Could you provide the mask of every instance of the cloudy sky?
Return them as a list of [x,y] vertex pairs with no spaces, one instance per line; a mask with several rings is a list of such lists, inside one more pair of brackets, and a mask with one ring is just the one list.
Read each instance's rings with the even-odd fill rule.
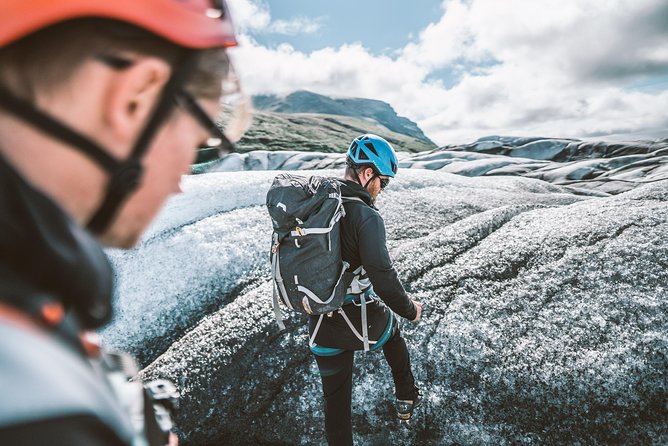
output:
[[229,0],[242,45],[232,52],[246,90],[252,94],[268,93],[285,94],[302,89],[337,97],[363,97],[388,101],[399,114],[416,121],[428,137],[440,145],[470,142],[487,135],[512,135],[589,138],[606,140],[668,137],[668,0],[415,0],[411,2],[391,0]]

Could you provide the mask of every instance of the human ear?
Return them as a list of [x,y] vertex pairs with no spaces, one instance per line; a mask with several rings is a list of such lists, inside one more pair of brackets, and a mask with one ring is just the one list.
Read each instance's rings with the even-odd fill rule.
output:
[[170,65],[158,58],[147,57],[138,60],[127,68],[115,71],[109,80],[106,96],[107,100],[103,104],[105,121],[109,130],[118,144],[129,149],[136,140],[150,118],[152,112],[160,97],[163,88],[168,81],[171,73]]

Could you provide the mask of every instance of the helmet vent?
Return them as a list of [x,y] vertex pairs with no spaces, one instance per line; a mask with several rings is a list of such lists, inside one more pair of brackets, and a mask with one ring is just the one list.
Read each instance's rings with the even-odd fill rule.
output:
[[390,161],[392,172],[396,174],[397,170],[397,167],[395,163],[393,162],[395,161],[390,160]]
[[223,11],[222,9],[208,8],[206,12],[207,17],[211,18],[218,19],[223,17]]
[[351,146],[350,149],[350,153],[351,151],[352,156],[356,158],[357,157],[357,153],[358,145],[356,141],[354,141]]
[[360,150],[359,153],[358,159],[363,160],[369,160],[369,158],[366,153],[362,150]]
[[378,154],[374,147],[372,143],[365,143],[364,145],[370,150],[372,151],[375,156],[378,156]]

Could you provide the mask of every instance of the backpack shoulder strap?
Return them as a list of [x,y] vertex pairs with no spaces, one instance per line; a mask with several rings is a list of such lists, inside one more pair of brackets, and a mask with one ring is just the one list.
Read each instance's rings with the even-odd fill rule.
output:
[[363,204],[367,204],[364,200],[358,197],[350,197],[342,196],[342,201],[347,202],[353,202],[357,201],[363,203]]

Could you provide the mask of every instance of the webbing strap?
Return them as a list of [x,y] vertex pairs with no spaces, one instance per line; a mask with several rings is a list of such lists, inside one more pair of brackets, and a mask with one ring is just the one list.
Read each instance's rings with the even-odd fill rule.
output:
[[360,279],[360,277],[366,275],[366,271],[364,270],[363,265],[361,265],[352,272],[353,278],[350,283],[346,291],[347,294],[354,294],[358,295],[372,288],[371,282],[369,278]]
[[290,235],[294,237],[301,236],[316,234],[326,234],[332,231],[333,227],[329,226],[331,227],[323,228],[310,228],[304,229],[300,228],[299,230],[294,230],[290,232]]
[[309,339],[309,347],[312,348],[315,346],[315,339],[319,330],[322,321],[325,314],[321,314],[319,317],[318,321],[314,330],[313,333]]
[[328,227],[320,228],[299,228],[290,232],[290,235],[294,237],[310,235],[315,234],[327,234],[331,232],[335,226],[338,221],[345,215],[345,211],[342,205],[342,199],[339,195],[338,200],[338,206],[330,222]]
[[376,301],[376,297],[374,297],[374,291],[372,286],[369,286],[365,291],[358,293],[347,293],[344,298],[344,302],[343,305],[349,304],[353,304],[356,306],[361,306],[361,301],[360,296],[363,294],[371,300],[367,302]]
[[79,150],[96,162],[108,172],[113,172],[122,164],[110,155],[100,146],[88,138],[78,133],[44,112],[38,109],[31,103],[27,101],[16,97],[11,93],[2,87],[0,87],[0,107],[19,118],[36,129],[53,137]]
[[363,342],[364,346],[364,351],[369,351],[369,340],[368,333],[367,316],[366,301],[365,294],[361,294],[361,317]]
[[371,347],[370,351],[375,351],[383,347],[383,346],[389,339],[393,331],[393,325],[395,317],[390,309],[389,314],[388,323],[384,333],[378,340],[376,344],[372,347]]
[[276,320],[280,330],[286,329],[284,325],[278,299],[278,286],[284,287],[280,271],[280,268],[278,260],[279,254],[279,248],[278,235],[273,232],[272,239],[272,253],[271,257],[272,269],[272,280],[273,307]]
[[350,320],[347,316],[344,309],[342,308],[341,307],[338,311],[339,313],[343,318],[357,338],[363,341],[363,339]]
[[[280,296],[282,300],[290,309],[295,310],[291,303],[288,297],[287,291],[285,287],[281,272],[280,266],[279,251],[279,246],[280,245],[276,244],[275,261],[275,273],[274,277],[276,282],[279,287]],[[277,241],[277,235],[276,238]]]
[[358,197],[342,197],[342,201],[358,201],[363,203],[366,204],[366,202],[362,199]]
[[276,283],[273,283],[271,288],[272,288],[273,299],[274,311],[274,316],[276,319],[276,323],[278,324],[278,328],[285,331],[285,325],[283,322],[283,316],[281,313],[281,309],[278,303],[278,294],[277,287]]
[[337,281],[332,290],[330,297],[324,301],[320,299],[317,295],[307,288],[297,283],[297,290],[303,293],[310,299],[315,302],[319,304],[325,305],[330,303],[336,296],[337,289],[339,284],[342,279],[345,272],[349,266],[348,262],[343,261],[340,275]]
[[[353,333],[360,341],[364,342],[364,338],[363,337],[356,329],[350,320],[347,316],[344,309],[340,308],[338,311],[341,316],[342,316],[349,327]],[[374,341],[368,340],[369,345],[370,344],[376,344],[377,341]]]

